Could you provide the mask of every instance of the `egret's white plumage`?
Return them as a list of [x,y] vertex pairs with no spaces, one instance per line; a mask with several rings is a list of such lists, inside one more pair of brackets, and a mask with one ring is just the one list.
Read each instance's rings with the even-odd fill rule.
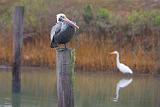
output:
[[119,53],[116,51],[109,53],[112,54],[116,54],[116,64],[118,69],[123,73],[128,73],[132,74],[133,72],[128,66],[122,63],[120,63],[119,58]]

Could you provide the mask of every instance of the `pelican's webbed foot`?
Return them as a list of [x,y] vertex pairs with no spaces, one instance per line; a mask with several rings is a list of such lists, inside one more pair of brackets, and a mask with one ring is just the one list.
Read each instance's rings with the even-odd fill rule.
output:
[[64,46],[65,50],[67,47],[67,45],[65,43]]
[[51,42],[50,46],[51,48],[55,48],[59,46],[57,45],[59,44]]

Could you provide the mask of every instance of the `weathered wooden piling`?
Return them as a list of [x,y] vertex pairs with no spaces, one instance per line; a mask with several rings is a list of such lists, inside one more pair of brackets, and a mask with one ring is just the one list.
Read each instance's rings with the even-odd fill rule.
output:
[[57,89],[58,103],[58,107],[74,107],[74,100],[73,89],[74,73],[75,56],[75,51],[74,49],[70,49],[66,48],[67,49],[57,49],[56,52],[56,64],[57,80]]
[[24,12],[24,7],[22,6],[16,6],[14,11],[13,12],[13,61],[12,76],[12,92],[15,93],[19,93],[21,89],[21,82],[20,73],[21,57],[21,52],[23,40],[23,31],[24,27],[23,29]]

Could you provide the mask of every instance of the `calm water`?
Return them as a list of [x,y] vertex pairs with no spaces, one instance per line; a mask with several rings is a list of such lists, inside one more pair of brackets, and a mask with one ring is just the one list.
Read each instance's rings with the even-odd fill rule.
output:
[[[141,75],[136,76],[128,77],[114,73],[110,74],[97,72],[96,73],[84,72],[82,73],[76,73],[75,84],[75,107],[160,107],[160,78],[151,76]],[[22,76],[22,93],[19,95],[12,95],[11,90],[11,74],[10,70],[5,71],[7,70],[0,69],[0,107],[57,107],[56,90],[56,81],[55,72],[50,72],[52,71],[47,69],[33,68],[26,68],[28,69],[23,69]]]

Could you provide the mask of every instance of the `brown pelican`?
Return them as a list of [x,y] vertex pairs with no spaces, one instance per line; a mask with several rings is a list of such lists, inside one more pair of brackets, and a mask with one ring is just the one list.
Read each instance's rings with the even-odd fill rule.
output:
[[76,23],[73,22],[68,19],[64,14],[61,13],[56,15],[57,21],[57,23],[52,27],[50,36],[51,42],[51,48],[55,48],[58,47],[58,44],[64,44],[64,45],[66,49],[66,43],[68,43],[71,39],[72,38],[74,33],[75,33],[76,29],[80,29],[79,28],[76,24]]

